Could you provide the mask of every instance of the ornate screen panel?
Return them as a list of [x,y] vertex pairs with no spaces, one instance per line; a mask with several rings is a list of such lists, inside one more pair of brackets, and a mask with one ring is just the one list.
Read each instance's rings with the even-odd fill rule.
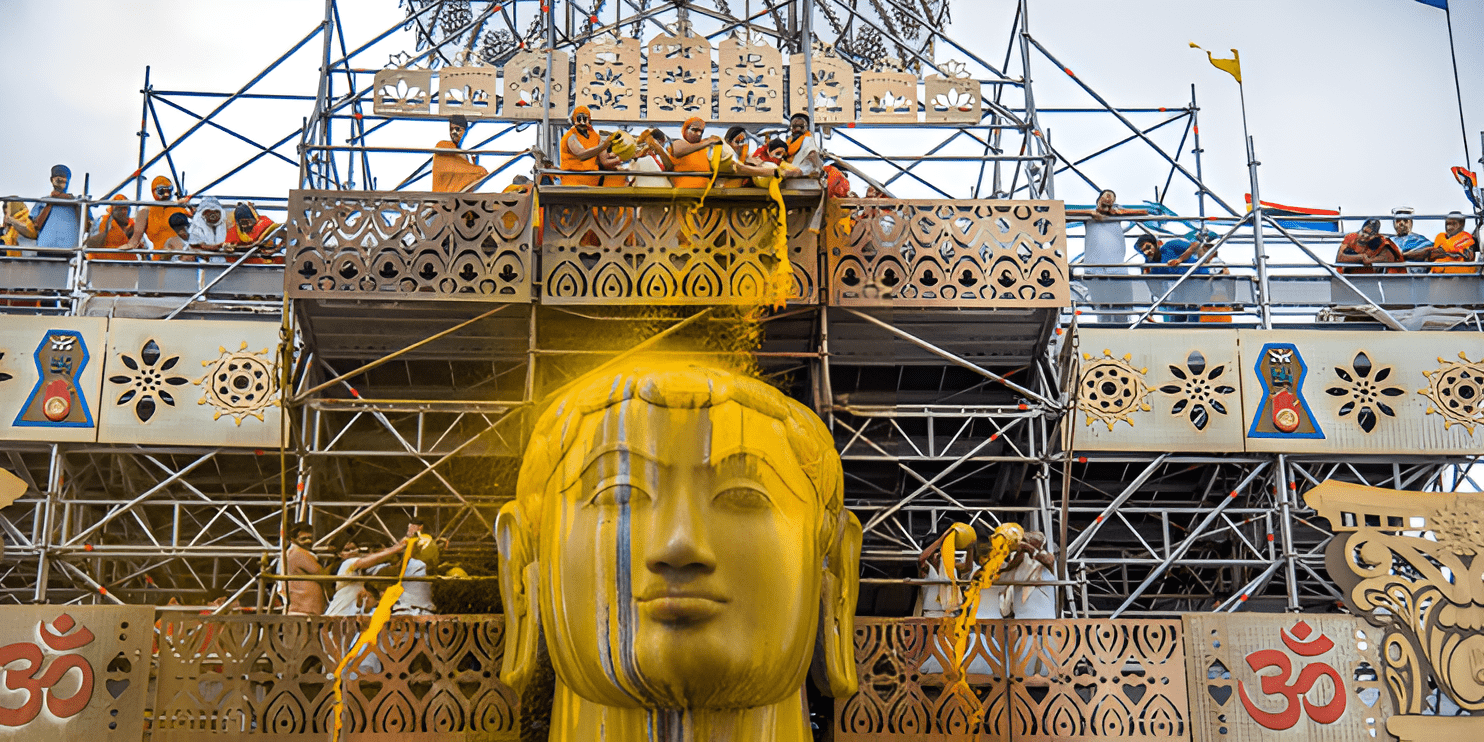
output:
[[98,441],[104,443],[137,443],[278,448],[281,435],[279,375],[279,321],[140,320],[116,318],[110,321],[106,359],[99,353],[105,368]]
[[108,320],[104,318],[22,316],[7,315],[0,324],[0,439],[63,442],[94,442],[97,435],[105,339]]
[[761,37],[749,39],[735,34],[719,43],[718,65],[720,76],[718,88],[720,96],[719,119],[725,122],[750,123],[776,123],[783,118],[783,97],[784,89],[782,56],[778,49],[765,43]]
[[683,34],[679,36],[662,35],[652,38],[648,44],[647,119],[654,121],[683,121],[694,116],[709,121],[711,117],[712,99],[711,45],[704,36]]
[[569,71],[570,56],[564,51],[551,51],[550,94],[546,90],[547,64],[547,52],[531,50],[517,53],[501,68],[501,76],[504,82],[502,117],[539,120],[543,118],[543,106],[549,102],[551,120],[563,120],[568,117],[569,81],[571,75]]
[[[772,241],[778,223],[774,206],[754,201],[708,205],[691,214],[689,203],[666,200],[647,206],[589,205],[543,198],[544,228],[542,244],[543,304],[751,304],[763,299],[773,264]],[[811,210],[793,206],[787,211],[788,253],[794,282],[789,303],[817,302],[817,239],[808,230]]]
[[[820,46],[809,61],[809,71],[813,74],[814,120],[816,124],[847,123],[855,120],[855,79],[854,68],[846,61],[835,55],[832,48]],[[790,89],[790,110],[794,113],[809,113],[809,77],[806,73],[804,55],[795,54],[790,57],[789,85]]]
[[1194,738],[1196,742],[1269,742],[1275,740],[1327,742],[1369,739],[1390,740],[1383,725],[1392,705],[1379,675],[1381,631],[1354,617],[1340,615],[1186,614],[1186,624]]
[[593,120],[638,120],[640,116],[640,71],[642,64],[641,46],[637,40],[606,36],[581,46],[576,53],[576,67],[574,85],[576,105],[587,106]]
[[153,609],[147,606],[37,606],[6,606],[0,629],[0,675],[4,676],[6,700],[0,707],[0,738],[22,742],[54,742],[76,740],[95,742],[136,742],[144,736],[144,712],[149,693]]
[[914,75],[897,70],[866,71],[860,74],[861,92],[861,111],[860,120],[866,122],[916,122],[918,109],[918,80]]
[[979,201],[831,199],[825,229],[831,304],[841,306],[910,307],[1069,307],[1064,205],[1055,201]]
[[941,619],[857,619],[855,641],[860,691],[854,696],[836,701],[836,740],[843,742],[900,740],[906,742],[952,739],[1005,739],[1038,741],[1122,738],[1185,740],[1190,734],[1185,678],[1185,655],[1180,621],[1080,620],[1038,621],[980,621],[961,660],[973,700],[947,682],[942,670],[954,653]]
[[461,114],[471,118],[496,116],[500,92],[499,69],[482,65],[461,67],[445,67],[438,72],[438,98],[439,114],[447,116]]
[[285,278],[290,297],[372,297],[402,300],[458,300],[492,302],[524,302],[530,300],[530,274],[534,252],[530,195],[522,194],[385,193],[346,191],[292,191],[290,199],[288,263]]
[[[327,739],[332,725],[333,688],[328,677],[359,633],[358,618],[274,616],[166,619],[159,632],[159,664],[153,738],[156,742],[230,739],[255,734],[280,739]],[[358,735],[380,735],[403,740],[517,740],[517,695],[497,679],[503,652],[503,618],[499,616],[452,616],[417,618],[394,616],[381,633],[371,655],[349,667],[345,690],[344,730],[352,740]]]

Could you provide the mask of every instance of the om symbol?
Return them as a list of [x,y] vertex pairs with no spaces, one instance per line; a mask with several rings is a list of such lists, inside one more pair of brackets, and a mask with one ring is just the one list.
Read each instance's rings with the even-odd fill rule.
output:
[[[1238,681],[1238,690],[1241,702],[1253,719],[1266,728],[1279,731],[1290,729],[1299,723],[1301,712],[1314,721],[1323,724],[1334,724],[1343,715],[1346,705],[1346,694],[1341,676],[1334,668],[1324,662],[1313,662],[1303,667],[1295,681],[1289,681],[1293,668],[1289,656],[1280,650],[1264,649],[1247,655],[1246,662],[1254,672],[1276,667],[1280,671],[1276,674],[1261,676],[1261,688],[1264,695],[1285,697],[1286,702],[1283,710],[1277,713],[1269,713],[1256,706],[1250,699],[1242,682]],[[1313,629],[1305,622],[1299,621],[1290,632],[1283,632],[1282,639],[1289,649],[1301,657],[1315,657],[1335,647],[1333,641],[1321,634],[1317,639],[1306,641]],[[1315,704],[1303,697],[1321,677],[1329,676],[1334,689],[1333,698],[1323,706]]]
[[[60,655],[43,671],[44,658],[42,650],[34,643],[13,643],[0,648],[0,668],[7,689],[27,691],[26,701],[17,708],[0,707],[0,726],[16,727],[26,725],[40,713],[44,698],[47,709],[57,718],[68,718],[81,712],[90,701],[94,686],[93,668],[85,658],[71,654]],[[77,632],[66,634],[76,626],[74,619],[64,613],[48,627],[43,621],[38,623],[38,632],[43,643],[55,652],[66,652],[86,646],[94,640],[94,635],[85,627],[78,626]],[[81,673],[81,684],[71,697],[62,697],[50,691],[74,667]],[[25,661],[27,665],[19,669],[4,669],[16,661]]]

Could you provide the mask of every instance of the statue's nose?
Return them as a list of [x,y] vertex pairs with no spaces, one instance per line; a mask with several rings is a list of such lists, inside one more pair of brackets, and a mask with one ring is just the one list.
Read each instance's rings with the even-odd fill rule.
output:
[[686,492],[663,498],[661,505],[652,511],[652,534],[654,547],[646,557],[646,568],[670,584],[683,584],[714,572],[716,563],[707,528],[698,499]]

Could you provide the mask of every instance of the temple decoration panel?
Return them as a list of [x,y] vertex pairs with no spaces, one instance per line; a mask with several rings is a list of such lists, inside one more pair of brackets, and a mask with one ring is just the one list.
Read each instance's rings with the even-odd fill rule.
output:
[[1381,678],[1382,632],[1359,618],[1341,615],[1288,614],[1185,614],[1191,720],[1195,742],[1249,742],[1287,740],[1320,742],[1369,739],[1390,740],[1385,723],[1391,712],[1391,700]]
[[[496,116],[500,95],[499,69],[489,66],[475,65],[442,68],[438,73],[439,80],[438,101],[440,114],[447,115],[461,114],[469,118]],[[459,56],[467,58],[469,54],[461,52]]]
[[863,72],[860,76],[861,96],[860,120],[864,122],[893,122],[916,123],[918,113],[918,80],[914,75],[899,70],[883,69],[883,70]]
[[8,315],[0,325],[0,440],[25,440],[59,442],[93,442],[97,439],[98,429],[108,319],[91,317],[57,317]]
[[1461,332],[1370,332],[1202,329],[1187,324],[1188,330],[1081,330],[1078,412],[1073,447],[1079,450],[1153,450],[1239,452],[1397,454],[1470,455],[1484,448],[1484,334]]
[[576,53],[576,68],[573,86],[575,93],[575,105],[587,106],[593,120],[640,120],[640,69],[643,62],[640,44],[636,39],[606,36],[581,46]]
[[[592,204],[590,199],[542,197],[544,226],[542,241],[543,304],[751,304],[765,299],[775,260],[771,247],[779,227],[775,206],[755,201],[709,204],[693,211],[692,204],[667,200],[650,205]],[[817,239],[808,229],[813,207],[800,205],[787,208],[787,251],[793,278],[788,302],[807,304],[818,302]]]
[[718,88],[720,97],[718,117],[721,121],[743,123],[774,123],[782,119],[784,86],[782,56],[778,49],[763,42],[761,38],[750,38],[733,34],[719,44],[718,65],[720,76]]
[[1244,450],[1240,363],[1234,331],[1173,330],[1139,332],[1089,329],[1078,332],[1077,410],[1068,423],[1077,450],[1134,449],[1185,452],[1239,452]]
[[[1180,621],[1078,620],[1038,621],[983,621],[974,626],[965,654],[957,657],[942,619],[887,619],[857,618],[854,638],[860,691],[835,703],[835,739],[839,742],[1009,739],[1035,741],[1120,738],[1182,741],[1190,738],[1185,655]],[[957,660],[967,684],[952,682],[944,668]]]
[[544,117],[543,108],[549,105],[551,119],[560,120],[568,118],[569,78],[569,54],[563,51],[552,51],[549,74],[550,90],[548,95],[548,52],[528,50],[514,54],[502,69],[501,74],[504,84],[504,93],[501,114],[504,118],[540,120]]
[[707,121],[711,120],[712,100],[712,48],[707,38],[683,30],[679,36],[663,35],[654,37],[648,44],[647,119],[654,121],[683,121],[691,117],[698,117]]
[[[155,742],[234,739],[249,735],[288,739],[328,739],[333,723],[333,689],[330,676],[363,627],[361,619],[329,617],[197,617],[163,619],[158,635],[159,665],[152,737]],[[475,739],[516,741],[518,695],[497,679],[503,654],[504,623],[501,616],[447,616],[418,618],[392,617],[370,652],[347,667],[344,694],[344,738],[423,740]]]
[[795,54],[790,56],[790,109],[792,113],[809,113],[810,87],[808,83],[812,75],[813,115],[815,124],[849,123],[856,120],[855,101],[855,72],[850,63],[836,55],[832,47],[817,43],[806,72],[805,55]]
[[1346,607],[1385,634],[1376,644],[1380,659],[1376,667],[1398,713],[1387,721],[1387,729],[1404,741],[1484,738],[1484,606],[1484,530],[1481,526],[1484,496],[1476,492],[1405,492],[1326,480],[1304,494],[1304,501],[1326,519],[1336,535],[1325,551],[1327,571],[1339,588]]
[[137,742],[144,737],[143,717],[149,696],[153,610],[147,606],[97,605],[6,606],[0,636],[0,675],[4,675],[6,701],[0,705],[0,738],[22,742],[57,742],[61,740],[88,740],[92,742]]
[[99,443],[139,443],[165,445],[197,445],[278,448],[281,436],[279,349],[279,321],[244,321],[146,320],[117,318],[110,320],[106,357],[100,348],[99,359],[105,370],[99,412]]
[[373,79],[374,94],[373,110],[380,115],[426,114],[431,111],[432,93],[432,72],[426,69],[411,69],[399,67],[391,67],[377,72]]
[[900,307],[1069,307],[1064,205],[1053,201],[971,201],[831,199],[826,220],[826,245],[831,304],[842,306]]
[[977,124],[981,118],[981,83],[970,76],[964,64],[956,61],[950,61],[938,66],[939,75],[927,75],[924,81],[924,105],[926,121]]
[[531,196],[524,194],[381,193],[346,191],[293,191],[290,198],[288,263],[285,274],[286,290],[291,297],[361,296],[403,300],[459,300],[493,302],[525,302],[531,299],[530,278],[534,259]]

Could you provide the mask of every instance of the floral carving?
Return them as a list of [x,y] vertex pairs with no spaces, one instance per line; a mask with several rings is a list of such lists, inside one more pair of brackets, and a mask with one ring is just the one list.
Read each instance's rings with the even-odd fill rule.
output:
[[1460,556],[1474,556],[1484,545],[1484,525],[1475,514],[1453,509],[1443,509],[1436,512],[1428,521],[1439,545]]
[[1102,357],[1097,358],[1084,354],[1084,358],[1088,363],[1083,367],[1079,380],[1078,409],[1087,414],[1087,425],[1092,425],[1095,419],[1104,422],[1111,431],[1117,421],[1121,420],[1133,425],[1131,417],[1134,413],[1151,409],[1145,399],[1150,392],[1144,377],[1148,368],[1138,369],[1130,365],[1131,353],[1119,358],[1113,357],[1110,350],[1104,349]]
[[1395,417],[1395,410],[1381,398],[1402,396],[1406,392],[1402,388],[1383,384],[1392,374],[1392,366],[1375,368],[1366,354],[1362,351],[1357,353],[1348,369],[1342,365],[1337,365],[1333,371],[1344,384],[1326,388],[1326,394],[1345,399],[1336,414],[1343,418],[1356,411],[1356,423],[1367,433],[1372,432],[1379,420],[1377,412],[1389,417]]
[[269,349],[265,348],[255,353],[247,351],[248,345],[244,340],[237,352],[228,352],[225,347],[219,347],[220,357],[201,363],[210,370],[200,379],[192,382],[203,387],[203,395],[197,404],[212,406],[215,410],[213,421],[225,415],[232,416],[239,427],[245,417],[252,416],[263,422],[265,409],[277,405],[278,382]]
[[167,374],[180,360],[179,355],[163,359],[160,348],[154,339],[149,339],[142,347],[137,360],[128,354],[120,353],[119,360],[131,373],[111,376],[109,382],[128,386],[115,401],[119,405],[133,404],[133,412],[141,422],[148,422],[158,410],[156,400],[173,407],[176,402],[167,387],[184,385],[190,382],[186,377]]
[[1459,352],[1459,357],[1463,362],[1449,361],[1439,357],[1440,369],[1422,372],[1428,377],[1429,386],[1417,392],[1429,398],[1431,405],[1426,409],[1427,414],[1438,414],[1444,418],[1445,431],[1455,423],[1462,425],[1472,435],[1476,425],[1484,424],[1484,360],[1470,362],[1465,353]]
[[1204,430],[1210,420],[1210,412],[1224,415],[1228,413],[1225,396],[1236,391],[1235,387],[1215,381],[1224,375],[1225,364],[1208,367],[1204,355],[1197,350],[1188,355],[1184,370],[1174,364],[1167,367],[1180,383],[1164,385],[1159,389],[1162,393],[1178,397],[1171,410],[1172,415],[1186,414],[1192,425],[1198,430]]

